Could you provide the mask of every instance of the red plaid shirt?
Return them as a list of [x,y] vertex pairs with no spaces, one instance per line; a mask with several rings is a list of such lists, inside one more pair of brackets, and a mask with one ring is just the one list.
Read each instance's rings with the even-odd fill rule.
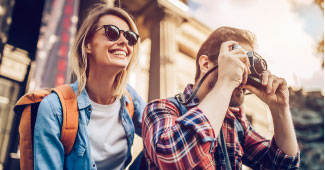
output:
[[[142,132],[142,137],[144,141],[144,151],[147,164],[149,169],[166,169],[170,170],[179,169],[225,169],[225,160],[221,148],[217,142],[215,134],[207,118],[197,106],[199,102],[198,98],[194,98],[186,107],[188,110],[185,114],[181,115],[175,105],[166,99],[155,100],[149,103],[145,109],[143,117]],[[233,112],[228,109],[222,128],[225,138],[229,159],[233,170],[241,169],[242,163],[254,169],[298,169],[300,160],[300,155],[292,156],[285,155],[277,146],[274,139],[271,141],[267,140],[254,131],[252,127],[244,115],[242,111],[238,112]],[[235,122],[236,117],[243,126],[245,133],[244,141],[240,144],[234,121]],[[192,92],[192,85],[188,85],[184,92],[185,97],[187,100]]]

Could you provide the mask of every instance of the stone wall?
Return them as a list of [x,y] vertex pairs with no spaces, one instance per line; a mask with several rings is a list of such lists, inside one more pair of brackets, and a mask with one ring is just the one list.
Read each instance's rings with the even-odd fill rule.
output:
[[298,142],[301,152],[301,163],[300,170],[319,170],[324,169],[324,96],[319,92],[305,92],[302,90],[296,90],[290,89],[290,104],[293,117],[293,121],[295,126]]

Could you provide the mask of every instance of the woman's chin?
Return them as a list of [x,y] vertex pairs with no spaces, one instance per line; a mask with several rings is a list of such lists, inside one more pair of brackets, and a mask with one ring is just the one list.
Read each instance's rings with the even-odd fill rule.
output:
[[111,69],[114,69],[112,68],[119,70],[123,70],[127,68],[128,64],[129,63],[123,62],[113,62],[115,63],[111,63],[107,66]]
[[115,57],[111,57],[108,61],[109,61],[108,65],[111,67],[124,69],[128,66],[129,62],[127,58],[118,57],[120,58]]

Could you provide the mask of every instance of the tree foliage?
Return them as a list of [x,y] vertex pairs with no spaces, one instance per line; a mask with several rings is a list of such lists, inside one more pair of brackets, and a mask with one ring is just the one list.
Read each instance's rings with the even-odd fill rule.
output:
[[[324,36],[323,39],[318,43],[317,52],[320,52],[318,53],[322,54],[322,68],[324,68]],[[321,8],[323,15],[324,13],[324,0],[314,0],[314,4],[315,3]]]

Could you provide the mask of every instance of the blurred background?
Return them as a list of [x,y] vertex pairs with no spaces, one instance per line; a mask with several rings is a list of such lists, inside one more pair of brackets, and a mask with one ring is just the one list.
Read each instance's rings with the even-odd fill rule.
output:
[[[14,114],[13,109],[14,105],[23,94],[31,90],[56,86],[67,82],[68,74],[68,54],[76,32],[85,15],[85,10],[96,2],[104,2],[111,6],[120,6],[134,16],[141,36],[141,46],[140,57],[137,67],[130,77],[130,83],[146,101],[173,96],[182,91],[188,83],[194,83],[196,53],[203,42],[212,31],[221,26],[229,26],[249,30],[255,33],[257,38],[257,52],[265,58],[272,73],[287,80],[290,87],[290,102],[299,145],[301,152],[301,169],[312,170],[324,169],[324,0],[274,0],[270,1],[254,0],[106,0],[33,0],[33,2],[22,0],[0,0],[0,169],[13,170],[19,169],[19,136],[18,131],[19,117]],[[268,107],[255,96],[249,94],[244,102],[247,117],[257,131],[267,138],[271,139],[273,132],[272,119]],[[135,156],[143,149],[141,138],[136,137],[133,150]]]

